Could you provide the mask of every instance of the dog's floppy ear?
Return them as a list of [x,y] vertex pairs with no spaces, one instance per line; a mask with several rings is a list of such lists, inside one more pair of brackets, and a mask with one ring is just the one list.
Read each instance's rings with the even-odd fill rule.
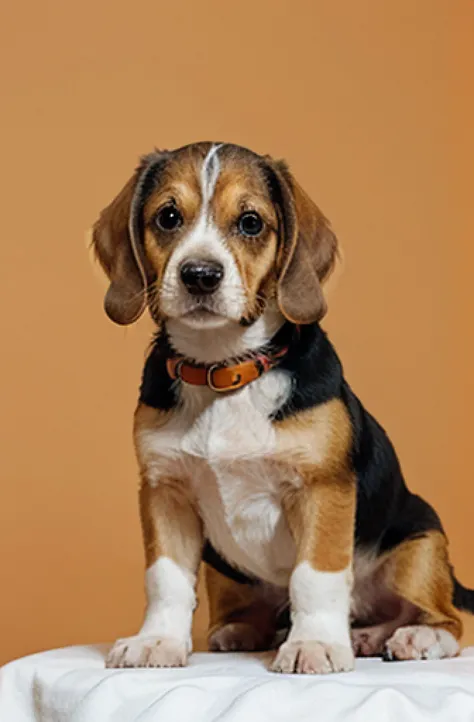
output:
[[271,185],[280,218],[282,241],[280,249],[277,297],[280,310],[289,321],[296,324],[306,324],[318,321],[325,315],[327,308],[322,285],[332,272],[339,256],[337,239],[328,221],[320,210],[296,181],[283,162],[266,159],[270,166],[272,179]]
[[162,154],[156,153],[144,158],[137,170],[118,195],[101,213],[93,228],[92,243],[95,255],[110,281],[110,285],[106,294],[104,302],[105,311],[111,320],[118,324],[127,325],[137,321],[144,311],[147,301],[147,286],[150,280],[150,273],[142,248],[141,214],[146,189],[162,161]]

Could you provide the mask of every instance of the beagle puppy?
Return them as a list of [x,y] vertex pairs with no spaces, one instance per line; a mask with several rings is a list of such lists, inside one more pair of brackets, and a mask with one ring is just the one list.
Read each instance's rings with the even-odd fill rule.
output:
[[387,660],[430,659],[456,656],[462,629],[458,608],[474,611],[474,593],[456,582],[448,558],[447,541],[437,514],[424,500],[407,490],[394,448],[382,427],[364,407],[348,385],[335,349],[319,324],[327,309],[323,288],[338,260],[338,242],[326,218],[294,179],[286,164],[235,145],[203,142],[146,156],[121,192],[101,214],[93,229],[94,253],[111,282],[105,298],[105,311],[116,324],[133,324],[147,307],[158,328],[146,360],[134,422],[134,439],[141,480],[139,496],[146,561],[146,615],[138,635],[116,641],[105,662],[110,667],[168,667],[185,665],[190,651],[196,580],[201,560],[205,560],[210,607],[209,647],[213,650],[261,650],[278,646],[272,669],[284,673],[325,673],[352,670],[355,656],[381,655]]

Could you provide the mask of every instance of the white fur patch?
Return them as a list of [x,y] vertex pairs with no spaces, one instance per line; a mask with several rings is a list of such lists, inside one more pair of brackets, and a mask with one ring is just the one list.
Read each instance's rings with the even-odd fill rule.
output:
[[215,363],[239,356],[262,347],[274,336],[284,323],[284,318],[276,305],[269,304],[265,311],[254,323],[247,327],[232,323],[220,328],[218,332],[213,328],[192,328],[183,324],[177,319],[169,319],[166,327],[174,348],[180,354],[193,359],[200,363]]
[[348,569],[338,572],[321,572],[314,569],[309,562],[305,561],[298,564],[291,577],[290,584],[290,595],[292,619],[292,626],[288,640],[289,642],[302,641],[315,641],[333,645],[337,644],[350,647],[349,616],[352,571]]
[[451,633],[443,629],[438,629],[425,625],[412,625],[398,628],[386,644],[385,659],[390,660],[402,660],[439,659],[453,657],[459,653],[459,644]]
[[[286,373],[276,369],[234,393],[214,396],[213,400],[195,419],[189,431],[181,441],[181,450],[190,455],[201,457],[212,463],[224,460],[228,463],[245,459],[253,459],[271,454],[275,448],[275,431],[268,417],[287,397],[290,387],[290,379]],[[186,405],[186,398],[192,397],[194,401],[197,392],[200,388],[191,388],[183,383],[181,395]]]
[[217,154],[222,145],[222,144],[212,146],[203,162],[201,173],[200,182],[203,201],[203,209],[207,210],[208,205],[213,195],[220,169],[219,159]]
[[106,660],[106,667],[167,667],[182,666],[186,664],[187,656],[192,651],[192,639],[191,635],[193,611],[197,602],[194,589],[196,580],[192,574],[184,570],[171,559],[161,556],[146,572],[145,580],[147,600],[147,607],[144,622],[141,629],[137,635],[117,640],[108,654]]
[[189,572],[184,570],[172,560],[166,557],[160,557],[146,572],[145,579],[147,606],[144,623],[138,635],[140,637],[153,636],[162,639],[172,639],[185,643],[189,652],[191,648],[191,634],[192,616],[196,601],[194,589],[195,579]]

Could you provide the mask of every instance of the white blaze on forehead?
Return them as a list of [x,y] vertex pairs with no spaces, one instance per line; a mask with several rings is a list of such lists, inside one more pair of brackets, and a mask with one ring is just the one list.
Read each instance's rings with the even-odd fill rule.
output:
[[222,147],[222,143],[218,145],[213,145],[205,158],[201,170],[200,180],[202,195],[202,210],[204,213],[213,195],[220,170],[220,164],[218,156],[218,150]]

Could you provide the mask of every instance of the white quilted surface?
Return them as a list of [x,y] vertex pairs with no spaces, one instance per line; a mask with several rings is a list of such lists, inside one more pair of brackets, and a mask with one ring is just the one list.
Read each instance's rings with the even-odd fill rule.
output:
[[457,659],[443,661],[386,663],[374,659],[358,660],[356,672],[320,677],[277,675],[266,670],[270,655],[218,654],[194,654],[188,668],[163,670],[105,670],[104,665],[105,646],[75,647],[41,653],[12,662],[0,670],[0,722],[216,722],[303,722],[307,721],[332,722],[347,720],[352,722],[417,721],[461,722],[474,719],[474,648],[468,649]]

